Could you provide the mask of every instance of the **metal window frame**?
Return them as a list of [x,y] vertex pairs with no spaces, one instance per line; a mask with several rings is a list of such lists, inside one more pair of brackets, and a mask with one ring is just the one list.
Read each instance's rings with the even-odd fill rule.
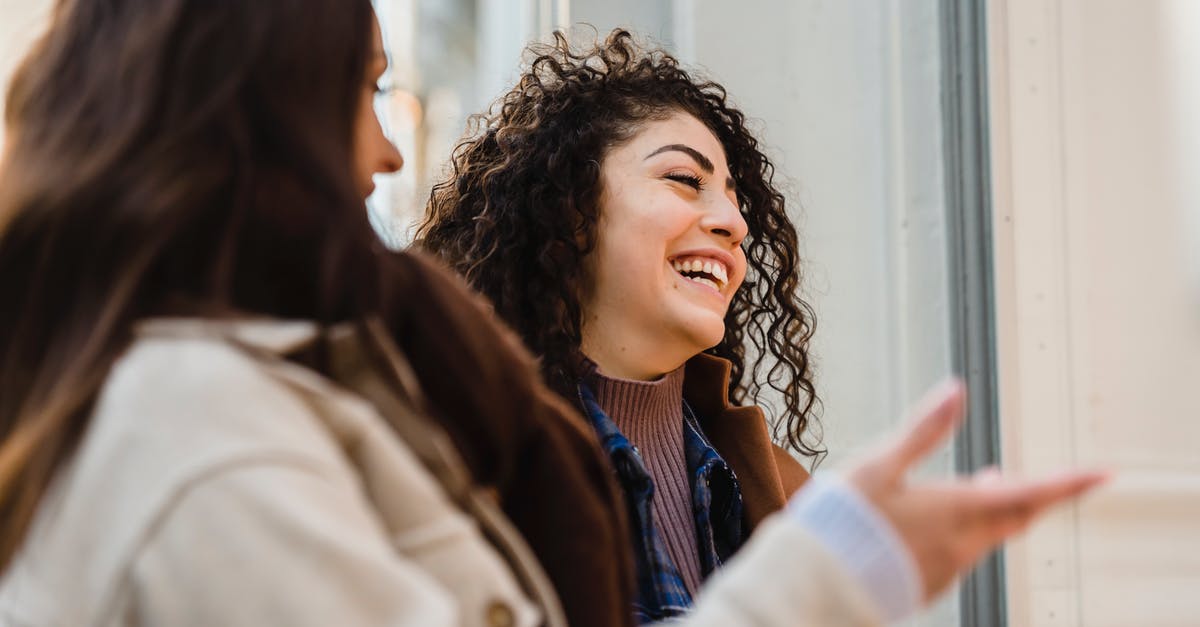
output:
[[[950,280],[952,361],[955,372],[969,385],[968,417],[955,442],[956,469],[962,474],[1000,463],[999,403],[996,366],[996,337],[994,315],[992,212],[988,129],[986,0],[940,0],[942,67],[942,93],[948,240],[948,268]],[[976,627],[1005,627],[1007,619],[1003,554],[997,551],[962,581],[959,594],[961,624]]]

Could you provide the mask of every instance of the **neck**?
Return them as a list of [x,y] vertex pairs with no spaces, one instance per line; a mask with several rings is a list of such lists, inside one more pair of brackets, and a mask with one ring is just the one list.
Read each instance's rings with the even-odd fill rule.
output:
[[[584,375],[599,405],[627,436],[633,437],[631,431],[639,431],[648,425],[658,424],[663,421],[682,423],[681,404],[684,368],[679,368],[653,381],[630,380],[608,376],[596,369],[596,364],[590,363]],[[634,438],[634,444],[641,444]]]
[[599,372],[608,377],[638,381],[653,381],[677,369],[694,355],[695,351],[674,349],[664,343],[661,336],[647,337],[646,333],[635,330],[616,330],[593,324],[584,327],[581,349],[582,353],[595,364]]

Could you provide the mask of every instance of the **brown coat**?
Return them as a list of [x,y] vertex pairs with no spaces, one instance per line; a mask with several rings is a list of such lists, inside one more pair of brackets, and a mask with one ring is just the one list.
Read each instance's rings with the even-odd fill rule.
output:
[[734,471],[741,486],[746,518],[752,530],[770,514],[781,509],[793,493],[801,487],[810,476],[806,469],[789,453],[772,442],[762,410],[758,406],[735,407],[730,404],[727,395],[731,373],[731,364],[726,360],[702,353],[687,362],[685,372],[684,397],[699,415],[702,428],[717,450]]

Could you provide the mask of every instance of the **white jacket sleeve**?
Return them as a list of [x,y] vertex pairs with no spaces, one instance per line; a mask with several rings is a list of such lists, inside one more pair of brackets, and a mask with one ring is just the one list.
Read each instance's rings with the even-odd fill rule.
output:
[[171,507],[133,563],[125,614],[138,617],[132,624],[186,626],[222,625],[228,627],[274,625],[305,626],[360,625],[441,627],[461,624],[454,598],[436,580],[395,551],[369,506],[353,488],[301,463],[254,463],[222,471],[196,483]]
[[921,607],[923,598],[922,579],[916,563],[903,539],[888,520],[856,489],[835,475],[814,477],[805,488],[791,500],[786,514],[808,529],[847,569],[875,602],[886,621],[896,621],[907,617]]
[[870,627],[905,617],[920,607],[920,575],[904,544],[889,523],[849,485],[836,478],[815,478],[793,498],[787,510],[766,520],[734,559],[710,579],[698,596],[696,608],[680,622],[690,626],[742,625],[765,627]]
[[705,584],[697,598],[696,607],[679,624],[691,627],[712,627],[734,625],[749,627],[875,627],[883,623],[874,602],[868,595],[866,590],[837,558],[807,529],[796,520],[784,514],[777,514],[764,521],[740,552]]

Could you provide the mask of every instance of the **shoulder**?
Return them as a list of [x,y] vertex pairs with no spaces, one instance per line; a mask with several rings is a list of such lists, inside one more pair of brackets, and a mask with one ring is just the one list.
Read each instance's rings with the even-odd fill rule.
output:
[[338,624],[389,624],[406,620],[431,625],[452,623],[456,600],[418,561],[405,558],[394,549],[376,511],[357,488],[302,460],[253,458],[240,463],[228,463],[186,486],[164,511],[130,560],[127,594],[135,595],[139,613],[153,624],[216,624],[227,625],[280,624],[300,626]]
[[[283,475],[316,477],[347,492],[357,489],[354,473],[310,404],[251,355],[229,343],[200,334],[165,337],[153,336],[138,338],[112,368],[96,402],[87,431],[71,460],[59,470],[51,489],[42,500],[31,531],[8,578],[0,588],[0,598],[17,589],[24,591],[18,603],[34,616],[51,617],[63,624],[94,623],[111,604],[127,569],[164,519],[196,486],[211,486],[204,493],[234,494],[226,488],[265,490],[264,473],[231,472],[240,468],[285,468]],[[36,605],[39,595],[48,599],[68,597],[76,601],[67,607],[55,603]]]
[[144,495],[171,493],[192,481],[229,466],[258,462],[300,465],[345,475],[351,471],[330,425],[326,423],[327,406],[337,404],[357,411],[366,403],[338,388],[315,372],[270,354],[267,343],[290,341],[285,323],[265,327],[269,333],[255,332],[258,346],[241,345],[227,327],[207,328],[202,321],[193,326],[183,320],[166,333],[148,333],[140,336],[113,368],[93,411],[89,432],[75,460],[77,482],[94,475],[129,479],[111,486]]
[[199,403],[205,410],[223,408],[237,409],[239,414],[247,404],[274,403],[290,404],[290,395],[285,393],[286,387],[274,379],[261,361],[236,345],[216,335],[197,330],[174,333],[153,333],[138,338],[115,364],[103,388],[96,413],[132,413],[124,410],[138,408],[165,410],[171,414],[187,412],[192,404]]
[[330,452],[328,432],[323,428],[310,400],[300,391],[303,386],[322,388],[323,378],[313,372],[272,357],[258,355],[219,336],[182,334],[152,335],[139,338],[113,368],[94,409],[92,423],[95,432],[88,437],[94,447],[116,446],[118,440],[139,444],[136,450],[169,452],[173,457],[161,460],[177,467],[180,455],[191,459],[252,449],[305,451],[326,454]]

